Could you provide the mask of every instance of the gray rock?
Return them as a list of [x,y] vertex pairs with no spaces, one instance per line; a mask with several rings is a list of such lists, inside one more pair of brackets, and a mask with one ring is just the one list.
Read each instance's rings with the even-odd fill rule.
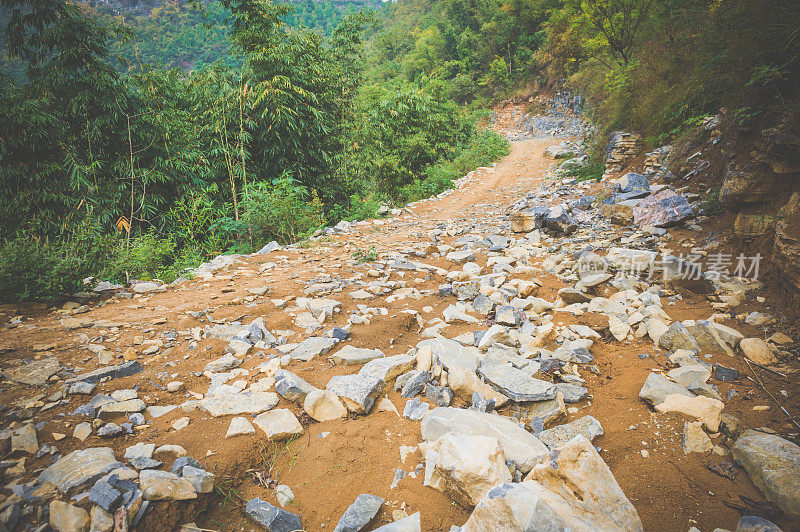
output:
[[287,511],[277,507],[257,497],[249,500],[246,505],[246,513],[255,521],[266,528],[269,532],[294,532],[299,530],[303,530],[301,516]]
[[633,172],[629,172],[621,177],[619,181],[620,189],[622,193],[632,192],[636,190],[649,190],[650,185],[648,179],[643,175]]
[[421,532],[421,527],[420,512],[416,512],[416,513],[388,524],[382,526],[373,530],[373,532]]
[[116,366],[110,366],[98,369],[91,372],[74,377],[66,380],[65,383],[70,384],[78,382],[83,382],[96,383],[104,379],[110,380],[120,378],[131,376],[142,371],[144,367],[137,361],[131,361],[124,364]]
[[227,354],[207,364],[204,369],[204,372],[217,373],[227,372],[241,365],[242,360],[231,354]]
[[384,381],[374,376],[370,375],[354,374],[356,375],[342,375],[332,377],[325,387],[339,396],[350,411],[361,414],[368,413],[372,408],[375,402],[382,392],[385,385]]
[[601,424],[592,415],[586,415],[569,423],[561,425],[542,431],[538,436],[541,442],[551,449],[553,449],[579,435],[582,435],[590,441],[604,433]]
[[356,499],[348,508],[342,516],[334,529],[334,532],[358,532],[364,529],[378,513],[384,501],[384,498],[369,494],[361,494]]
[[695,397],[688,389],[681,385],[671,381],[659,374],[650,372],[639,394],[640,398],[652,405],[655,406],[663,402],[667,395],[678,394],[690,397]]
[[46,384],[49,378],[61,370],[61,366],[55,357],[46,357],[39,360],[35,360],[24,364],[14,369],[5,372],[5,376],[14,381],[20,383],[33,386],[40,386]]
[[213,491],[214,487],[214,475],[202,469],[189,465],[185,465],[181,471],[181,476],[189,481],[192,485],[197,493],[209,493]]
[[471,405],[471,409],[482,412],[490,412],[494,410],[496,405],[493,399],[488,399],[483,396],[480,392],[474,392],[472,396]]
[[669,189],[665,189],[647,197],[633,209],[634,221],[638,226],[669,227],[688,219],[693,218],[695,214],[685,197]]
[[440,337],[420,341],[417,345],[418,350],[426,346],[431,346],[433,358],[440,363],[447,369],[454,365],[474,372],[477,368],[480,351],[476,347],[465,346],[454,340]]
[[478,372],[491,386],[504,395],[517,402],[530,401],[542,401],[554,398],[556,394],[556,387],[549,382],[531,377],[525,372],[508,365],[492,364],[479,367]]
[[401,354],[392,356],[379,358],[373,360],[364,365],[359,372],[359,375],[367,375],[375,377],[386,383],[390,382],[398,376],[412,369],[416,366],[416,357],[409,354]]
[[173,463],[170,470],[171,473],[182,474],[183,468],[187,466],[196,467],[194,468],[202,469],[202,468],[199,462],[193,458],[189,456],[183,456],[177,458]]
[[579,385],[564,383],[557,383],[556,385],[557,391],[563,393],[564,403],[575,403],[580,401],[588,395],[588,389]]
[[292,359],[304,361],[309,361],[318,356],[326,355],[338,341],[334,338],[318,337],[310,337],[298,344],[290,354]]
[[425,396],[433,402],[437,406],[449,406],[452,401],[454,394],[453,390],[448,387],[439,386],[428,384],[425,389]]
[[94,484],[89,493],[89,501],[99,506],[108,512],[113,513],[122,501],[122,494],[106,481],[100,480]]
[[159,468],[163,463],[153,458],[142,456],[137,456],[128,460],[128,462],[132,467],[138,471],[149,469],[154,469]]
[[420,421],[428,411],[429,407],[428,403],[422,403],[417,397],[406,402],[403,412],[403,417],[404,417],[413,421]]
[[512,306],[504,305],[497,308],[495,314],[495,322],[504,325],[512,327],[518,327],[522,322],[522,314]]
[[800,518],[800,450],[800,446],[773,434],[769,434],[748,430],[739,437],[731,449],[734,458],[748,473],[754,485],[760,489],[767,499],[778,505],[784,513],[794,518]]
[[742,516],[739,521],[735,532],[782,532],[780,528],[769,520],[756,516]]
[[357,365],[367,363],[375,359],[384,357],[384,353],[377,349],[371,349],[357,348],[348,344],[340,350],[329,357],[335,364],[344,365]]
[[463,264],[467,262],[471,262],[475,260],[475,253],[471,250],[467,249],[465,250],[461,250],[453,251],[447,254],[446,259],[457,264]]
[[92,482],[112,470],[123,467],[121,463],[116,460],[112,449],[107,447],[98,447],[76,450],[60,459],[42,471],[38,478],[40,483],[48,482],[54,485],[63,494]]
[[186,479],[180,477],[176,474],[159,470],[147,469],[140,472],[139,479],[139,484],[145,499],[150,500],[188,500],[197,498],[197,494],[191,483]]
[[482,435],[494,437],[500,442],[507,460],[514,462],[521,471],[528,472],[535,464],[544,460],[548,455],[547,449],[537,438],[513,421],[500,415],[449,407],[438,407],[429,411],[421,423],[421,433],[423,440],[432,441],[447,433]]
[[123,432],[123,428],[118,425],[114,423],[108,423],[97,431],[97,436],[104,438],[108,438],[113,437],[119,435]]
[[411,398],[415,397],[421,393],[425,387],[425,386],[428,381],[429,376],[427,372],[413,370],[403,386],[401,393],[401,398]]
[[276,384],[275,385],[276,390],[281,396],[290,401],[295,402],[302,403],[307,395],[315,388],[297,375],[285,369],[278,369],[275,373]]
[[204,398],[198,402],[198,408],[207,412],[214,417],[218,417],[226,415],[259,414],[272,408],[279,403],[279,398],[277,394],[270,392],[258,392],[245,391],[235,394],[222,395]]

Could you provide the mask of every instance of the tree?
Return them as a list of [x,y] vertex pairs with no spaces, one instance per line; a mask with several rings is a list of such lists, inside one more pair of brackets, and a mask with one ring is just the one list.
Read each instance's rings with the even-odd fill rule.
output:
[[632,57],[638,34],[649,13],[653,0],[567,0],[567,7],[582,14],[588,26],[603,37],[607,44],[613,58],[623,65],[627,65]]

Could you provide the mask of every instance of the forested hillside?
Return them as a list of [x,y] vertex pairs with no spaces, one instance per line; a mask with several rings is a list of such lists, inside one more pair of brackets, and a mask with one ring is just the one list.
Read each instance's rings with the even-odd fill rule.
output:
[[48,298],[80,288],[82,278],[92,275],[116,281],[154,276],[167,279],[220,253],[253,251],[269,240],[293,241],[327,224],[371,216],[383,201],[399,205],[447,189],[455,178],[506,153],[506,140],[475,127],[495,101],[566,84],[588,98],[599,133],[594,144],[601,147],[608,131],[631,126],[654,142],[668,142],[725,105],[738,120],[768,125],[782,121],[797,136],[800,6],[792,1],[613,0],[396,0],[374,10],[327,2],[284,5],[261,0],[225,0],[199,5],[170,2],[120,16],[107,6],[48,0],[2,0],[6,60],[0,93],[0,239],[0,293],[7,299]]

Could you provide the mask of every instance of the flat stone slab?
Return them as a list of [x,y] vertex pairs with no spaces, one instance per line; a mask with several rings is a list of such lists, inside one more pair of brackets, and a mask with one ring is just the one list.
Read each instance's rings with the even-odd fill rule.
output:
[[353,365],[364,364],[378,358],[381,358],[385,356],[380,350],[376,349],[357,348],[351,345],[347,345],[329,357],[336,365]]
[[301,516],[277,507],[257,497],[248,501],[245,508],[246,513],[255,521],[271,532],[294,532],[299,530],[303,530]]
[[71,490],[94,481],[111,470],[123,467],[122,463],[118,462],[114,457],[113,449],[106,447],[98,447],[76,450],[70,453],[42,471],[38,478],[40,483],[48,482],[54,485],[62,493],[66,494]]
[[384,499],[375,495],[367,494],[361,494],[356,499],[348,508],[342,516],[334,529],[334,532],[358,532],[364,529],[376,515],[380,509]]
[[579,435],[583,435],[587,440],[591,441],[596,437],[604,434],[601,424],[597,419],[590,415],[586,415],[569,423],[561,425],[542,431],[538,436],[541,442],[545,444],[548,448],[553,449]]
[[531,377],[526,373],[509,365],[491,364],[482,366],[478,369],[478,373],[495,389],[516,402],[533,401],[542,401],[554,398],[558,389],[552,383]]
[[289,409],[277,409],[260,414],[253,420],[253,424],[264,432],[270,441],[281,441],[296,435],[302,434],[303,428],[294,414]]
[[65,381],[65,383],[69,384],[77,382],[86,382],[94,384],[105,378],[113,379],[131,376],[142,371],[144,367],[137,361],[131,361],[124,364],[116,366],[109,366],[95,370],[91,372],[74,377]]
[[655,406],[663,402],[668,395],[677,394],[694,397],[693,393],[683,386],[669,380],[665,377],[659,374],[650,372],[638,396],[651,405]]
[[776,435],[748,430],[738,438],[731,450],[734,458],[747,472],[751,480],[768,499],[778,505],[786,514],[795,518],[800,518],[800,450],[799,446]]
[[477,348],[469,346],[465,346],[456,341],[442,337],[437,337],[420,341],[417,345],[418,350],[426,346],[430,346],[434,360],[438,360],[446,369],[456,366],[475,372],[477,369],[480,352]]
[[502,447],[507,460],[513,461],[522,472],[527,472],[536,464],[547,459],[549,451],[546,446],[533,435],[508,418],[493,414],[471,410],[467,410],[451,407],[438,407],[431,410],[423,419],[421,423],[421,433],[423,440],[432,441],[447,433],[453,433],[491,436],[496,438]]
[[382,392],[385,385],[384,381],[372,375],[366,375],[356,374],[354,375],[344,375],[332,377],[326,386],[327,389],[333,392],[340,397],[350,411],[361,414],[368,413],[372,408],[375,402]]
[[303,361],[309,361],[317,356],[326,355],[337,342],[335,338],[314,337],[310,337],[298,344],[290,354],[291,358]]
[[8,378],[16,382],[33,386],[44,385],[48,380],[52,376],[61,370],[61,366],[55,357],[47,357],[40,360],[33,361],[22,365],[4,373]]
[[278,369],[275,374],[276,383],[275,388],[278,393],[287,400],[295,402],[302,402],[308,394],[316,388],[297,375],[285,369]]
[[406,517],[382,526],[373,530],[373,532],[421,532],[421,515],[419,511],[413,514]]
[[194,487],[188,480],[168,471],[149,469],[145,469],[140,472],[139,479],[139,486],[146,500],[188,500],[197,498],[197,493]]
[[416,357],[411,355],[403,354],[386,357],[382,357],[371,361],[361,368],[359,375],[370,375],[376,377],[386,383],[391,381],[400,375],[412,369],[416,366]]
[[272,392],[254,392],[244,391],[236,394],[223,395],[206,398],[199,401],[198,406],[201,410],[207,411],[212,417],[217,417],[226,415],[259,414],[271,409],[278,404],[279,398],[277,394]]

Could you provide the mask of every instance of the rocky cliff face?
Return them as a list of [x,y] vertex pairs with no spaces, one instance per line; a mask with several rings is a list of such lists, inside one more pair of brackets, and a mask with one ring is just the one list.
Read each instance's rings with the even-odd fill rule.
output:
[[727,162],[718,200],[736,215],[734,230],[736,237],[744,242],[761,239],[762,252],[771,253],[771,261],[778,281],[794,299],[800,297],[800,138],[792,134],[790,125],[785,121],[776,127],[768,129],[760,129],[746,124],[739,126],[734,119],[723,112],[720,121],[723,137],[726,141],[723,154]]

